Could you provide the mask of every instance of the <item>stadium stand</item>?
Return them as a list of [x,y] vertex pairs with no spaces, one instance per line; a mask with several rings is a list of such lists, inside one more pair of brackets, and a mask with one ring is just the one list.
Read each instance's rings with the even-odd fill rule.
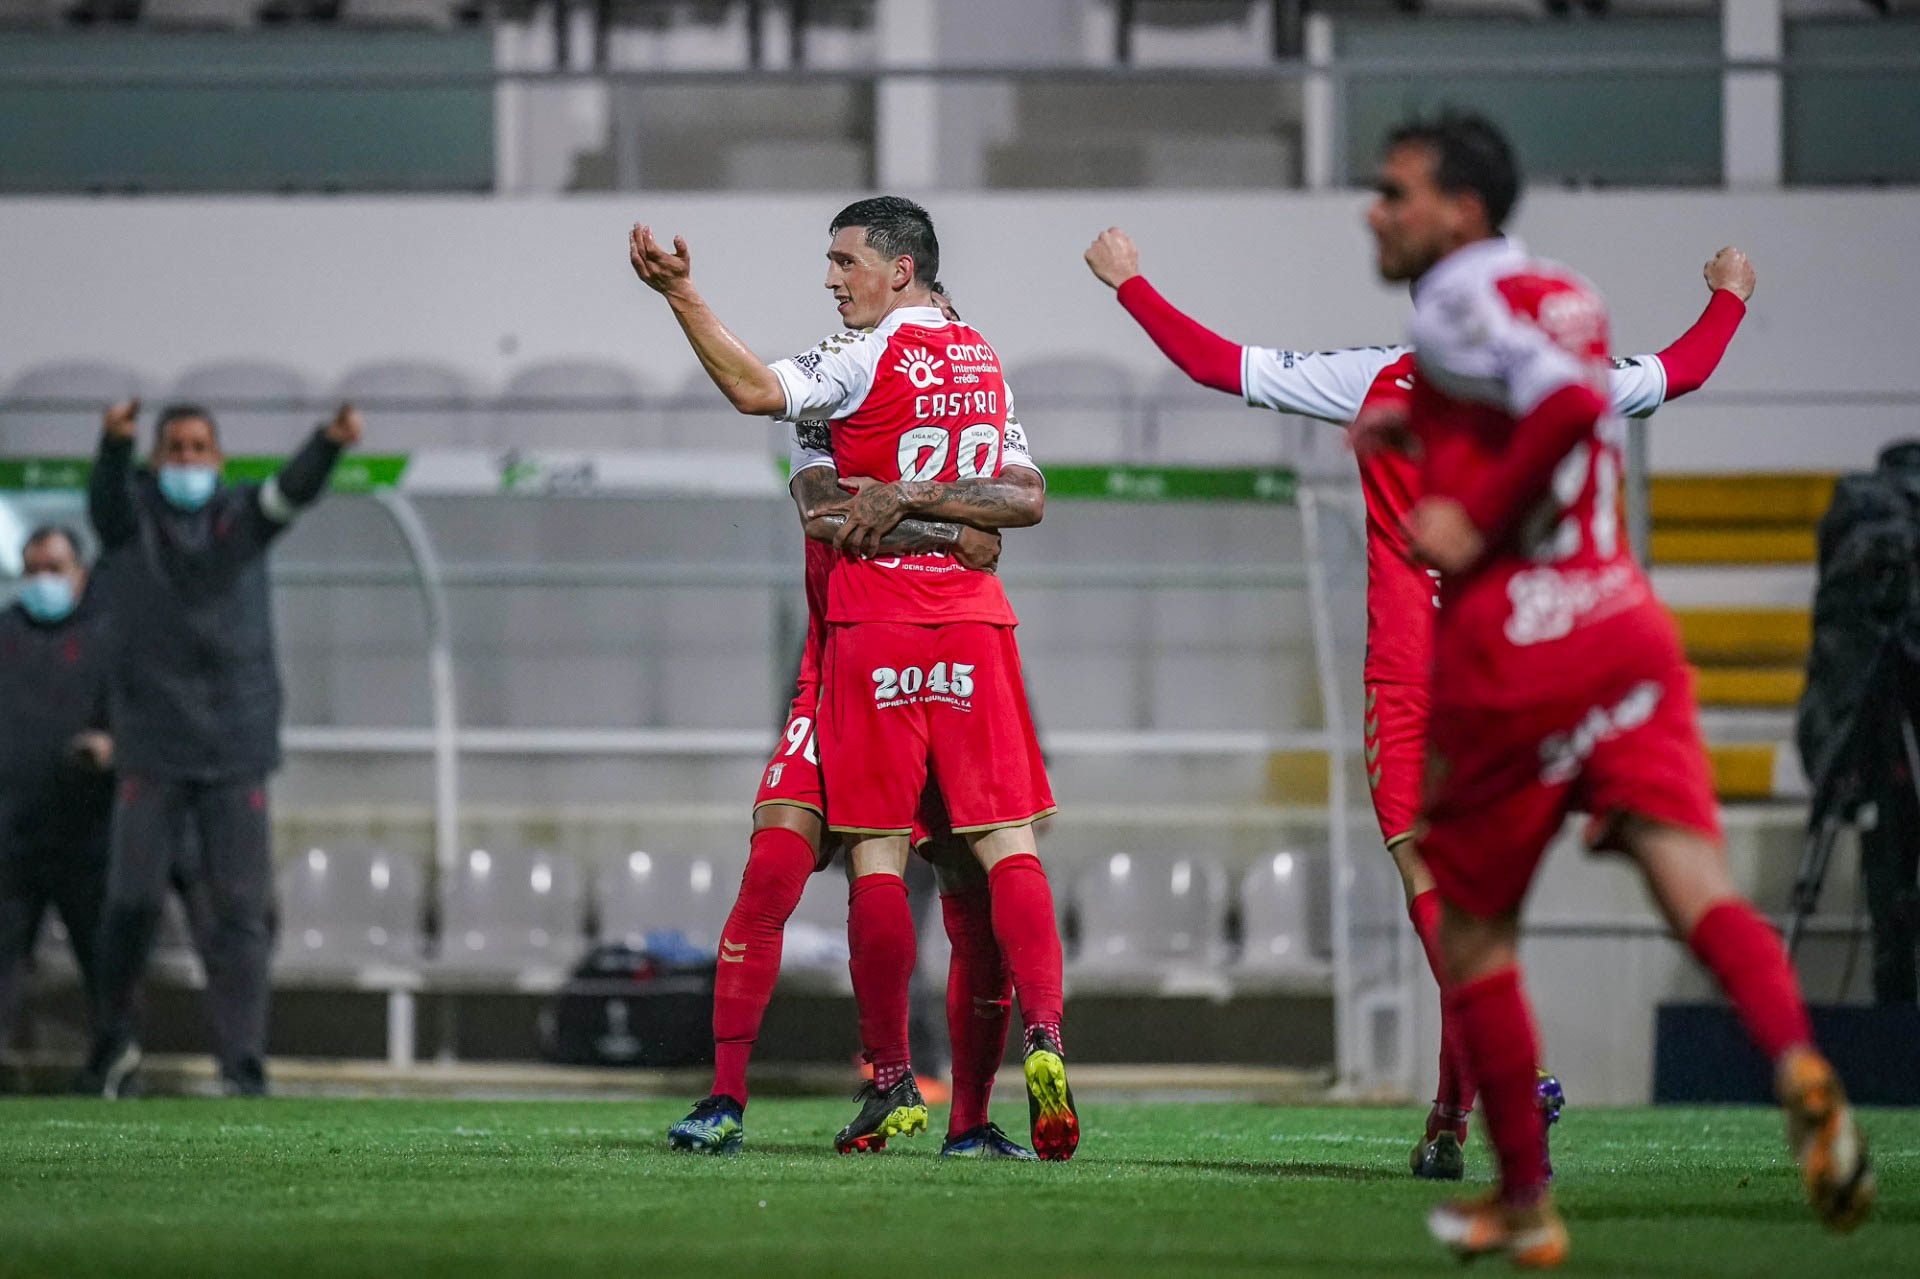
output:
[[536,441],[557,443],[572,447],[632,447],[663,437],[656,420],[663,410],[636,374],[621,365],[599,360],[557,360],[523,367],[509,378],[496,402],[491,441]]
[[439,949],[429,969],[437,980],[465,978],[510,982],[521,988],[535,989],[553,986],[584,951],[584,876],[576,861],[536,849],[470,849],[442,885],[441,901],[443,913]]
[[1157,989],[1176,988],[1220,975],[1227,952],[1224,928],[1227,905],[1227,875],[1215,860],[1199,857],[1115,853],[1077,875],[1070,890],[1079,928],[1079,950],[1067,972],[1076,985],[1139,985]]
[[98,431],[101,411],[106,405],[125,399],[139,399],[146,389],[143,377],[133,368],[101,360],[74,359],[30,367],[15,378],[7,392],[9,402],[57,401],[70,403],[72,407],[15,406],[0,411],[0,448],[9,453],[58,455],[75,451],[77,442],[89,439]]
[[739,879],[740,865],[708,856],[664,854],[634,850],[607,855],[595,868],[594,884],[599,938],[645,948],[651,936],[678,934],[679,944],[709,953],[717,950],[721,932]]
[[277,976],[297,975],[309,981],[328,976],[348,979],[368,969],[416,969],[423,960],[422,914],[424,906],[422,874],[416,860],[376,848],[346,846],[331,848],[312,848],[285,861],[278,876],[279,908],[279,947],[275,962]]
[[180,374],[168,392],[168,402],[186,402],[205,406],[216,415],[226,453],[281,453],[315,425],[313,396],[306,375],[291,366],[267,360],[233,359],[198,365]]
[[470,444],[485,442],[475,434],[489,425],[487,415],[475,410],[466,378],[456,370],[427,362],[398,360],[362,366],[346,373],[333,388],[331,400],[350,402],[368,412],[378,413],[397,450],[453,443]]
[[1241,924],[1241,946],[1234,972],[1238,980],[1285,979],[1324,981],[1330,973],[1329,947],[1314,927],[1312,903],[1322,896],[1321,880],[1324,875],[1324,858],[1296,849],[1282,849],[1254,862],[1239,880],[1239,909]]

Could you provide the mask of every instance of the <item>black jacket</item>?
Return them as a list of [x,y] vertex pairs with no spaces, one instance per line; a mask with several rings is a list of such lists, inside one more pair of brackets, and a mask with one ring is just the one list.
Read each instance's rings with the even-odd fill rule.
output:
[[198,511],[183,512],[164,500],[151,469],[132,466],[132,440],[103,438],[89,488],[89,513],[104,550],[101,566],[115,641],[110,700],[118,767],[127,773],[209,781],[261,776],[279,767],[281,698],[265,551],[290,522],[292,509],[317,497],[340,450],[317,431],[278,475],[265,484],[222,485]]
[[98,590],[90,587],[70,616],[56,623],[37,623],[17,603],[0,612],[0,727],[0,820],[8,825],[0,840],[46,832],[77,819],[104,820],[111,802],[111,776],[79,761],[72,750],[73,739],[83,731],[107,729],[109,652],[107,622]]

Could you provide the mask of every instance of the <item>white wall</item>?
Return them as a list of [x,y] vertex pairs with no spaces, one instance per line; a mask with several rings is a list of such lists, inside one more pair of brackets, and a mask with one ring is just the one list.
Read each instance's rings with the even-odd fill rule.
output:
[[[659,388],[676,387],[695,367],[667,312],[628,273],[625,228],[639,216],[691,240],[697,280],[745,339],[767,356],[796,350],[836,323],[818,285],[826,223],[841,201],[833,197],[634,196],[563,199],[27,200],[0,202],[0,234],[9,248],[0,279],[0,386],[34,362],[85,355],[122,359],[162,382],[196,361],[240,355],[270,356],[306,366],[322,386],[357,362],[415,356],[458,365],[487,389],[528,360],[585,353],[632,362]],[[1771,392],[1920,392],[1913,360],[1913,299],[1920,296],[1920,193],[1537,193],[1516,226],[1536,247],[1589,273],[1613,301],[1620,350],[1656,349],[1692,319],[1704,297],[1698,266],[1722,242],[1751,250],[1762,277],[1752,316],[1700,406],[1678,405],[1656,437],[1656,464],[1671,469],[1857,465],[1890,433],[1920,429],[1916,404],[1819,409],[1766,404]],[[1097,349],[1132,363],[1142,380],[1162,372],[1160,358],[1078,260],[1086,241],[1108,223],[1124,223],[1142,242],[1148,272],[1172,298],[1234,338],[1276,345],[1325,346],[1395,340],[1404,315],[1402,295],[1373,280],[1359,194],[1000,194],[942,195],[931,205],[944,235],[945,274],[970,318],[991,335],[1013,366],[1046,355]]]

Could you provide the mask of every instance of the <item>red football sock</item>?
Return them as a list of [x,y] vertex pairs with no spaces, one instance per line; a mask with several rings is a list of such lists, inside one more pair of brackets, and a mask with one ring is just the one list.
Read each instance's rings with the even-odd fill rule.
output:
[[952,1102],[947,1136],[952,1138],[989,1121],[988,1105],[994,1079],[1003,1058],[1010,1016],[1011,984],[1003,955],[993,933],[990,895],[982,890],[941,894],[944,923],[952,947],[945,1007],[952,1058]]
[[904,880],[898,875],[878,873],[858,876],[851,886],[848,931],[851,975],[865,1060],[873,1067],[875,1085],[884,1091],[910,1071],[909,1038],[909,990],[916,949],[914,928]]
[[1754,1042],[1772,1059],[1778,1059],[1788,1048],[1812,1042],[1811,1028],[1798,983],[1777,934],[1745,899],[1731,898],[1714,904],[1698,920],[1687,944],[1715,976]]
[[1063,957],[1050,887],[1039,859],[1031,854],[1017,854],[998,861],[989,872],[993,932],[1008,965],[1019,1001],[1025,1029],[1045,1028],[1058,1039],[1063,1007],[1062,978]]
[[1443,1120],[1459,1139],[1464,1140],[1474,1095],[1470,1074],[1465,1067],[1456,1017],[1446,996],[1447,981],[1445,965],[1439,947],[1438,932],[1441,907],[1437,891],[1430,889],[1415,896],[1409,904],[1409,915],[1432,972],[1441,990],[1441,1043],[1437,1089],[1428,1123],[1427,1140],[1431,1141],[1441,1130],[1435,1119]]
[[1534,1023],[1521,986],[1518,966],[1510,966],[1454,987],[1451,994],[1469,1064],[1479,1082],[1485,1126],[1500,1163],[1500,1194],[1510,1203],[1528,1203],[1544,1186],[1547,1170],[1542,1154],[1546,1136],[1536,1096],[1538,1048]]
[[750,853],[738,895],[724,927],[716,975],[713,1014],[715,1068],[712,1093],[727,1095],[744,1104],[748,1099],[746,1071],[764,1012],[771,998],[779,971],[784,927],[799,902],[816,860],[812,845],[798,833],[781,827],[756,830],[750,840]]

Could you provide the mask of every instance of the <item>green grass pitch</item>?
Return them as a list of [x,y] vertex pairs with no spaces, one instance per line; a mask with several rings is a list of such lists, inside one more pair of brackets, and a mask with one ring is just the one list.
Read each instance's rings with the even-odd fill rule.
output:
[[[835,1156],[829,1136],[853,1112],[847,1103],[767,1098],[748,1111],[748,1152],[732,1159],[672,1154],[662,1131],[684,1108],[673,1103],[292,1100],[102,1102],[79,1099],[0,1101],[0,1275],[235,1276],[701,1276],[1018,1275],[1026,1279],[1184,1275],[1404,1276],[1455,1270],[1422,1232],[1423,1207],[1447,1191],[1410,1180],[1405,1160],[1422,1111],[1191,1103],[1087,1104],[1081,1155],[1065,1166],[939,1161],[934,1136],[900,1140],[879,1156]],[[1828,1237],[1804,1208],[1774,1113],[1757,1109],[1570,1109],[1555,1134],[1559,1197],[1574,1237],[1569,1275],[1860,1277],[1920,1274],[1920,1112],[1868,1112],[1882,1190],[1878,1216],[1853,1237]],[[1469,1147],[1469,1189],[1485,1180],[1487,1154],[1477,1139]],[[1007,1104],[997,1117],[1015,1135],[1025,1132],[1021,1108]]]

